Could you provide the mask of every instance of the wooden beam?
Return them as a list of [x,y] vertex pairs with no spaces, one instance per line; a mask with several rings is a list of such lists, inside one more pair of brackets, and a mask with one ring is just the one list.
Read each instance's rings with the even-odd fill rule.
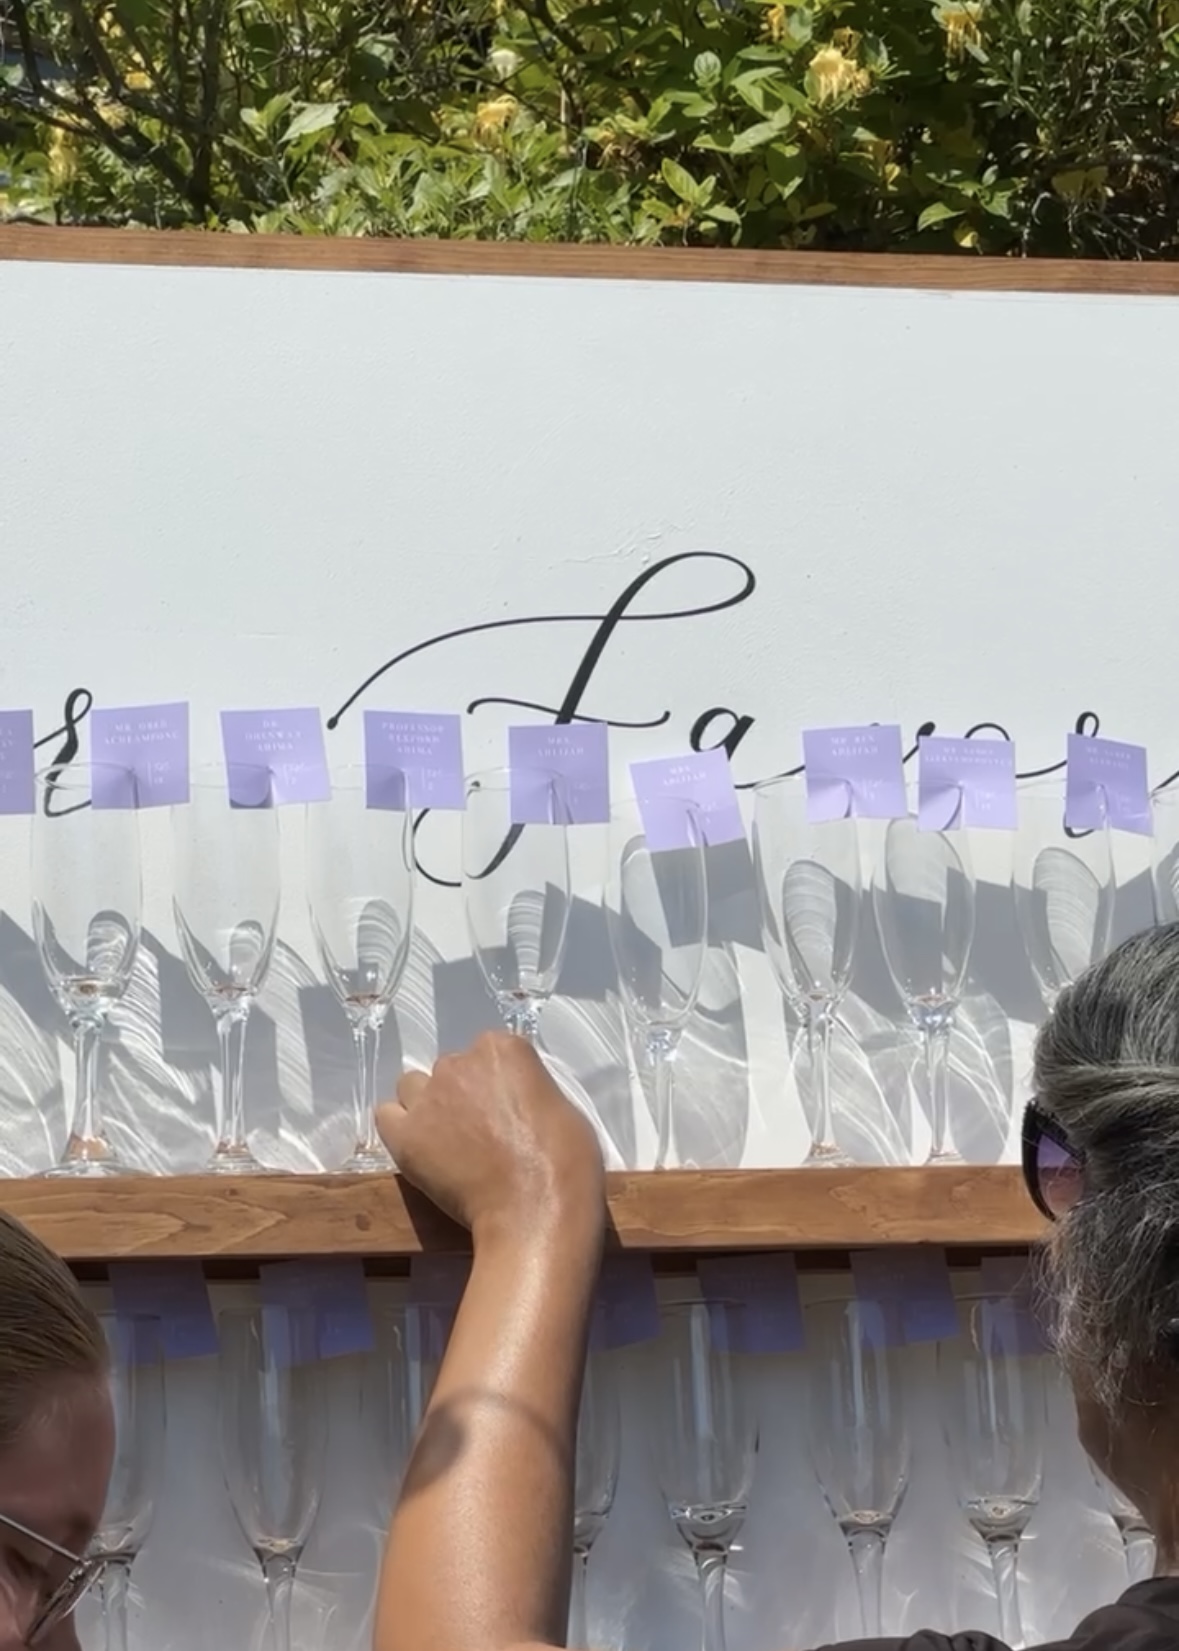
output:
[[[84,1263],[126,1257],[256,1260],[266,1258],[347,1254],[375,1259],[466,1250],[467,1236],[395,1176],[275,1175],[230,1180],[210,1177],[137,1177],[108,1181],[41,1179],[0,1182],[0,1207],[23,1221],[69,1261]],[[613,1244],[656,1253],[754,1249],[845,1250],[854,1247],[927,1243],[972,1250],[1026,1246],[1040,1235],[1042,1223],[1024,1193],[1020,1171],[1011,1166],[639,1172],[615,1173],[608,1178]]]

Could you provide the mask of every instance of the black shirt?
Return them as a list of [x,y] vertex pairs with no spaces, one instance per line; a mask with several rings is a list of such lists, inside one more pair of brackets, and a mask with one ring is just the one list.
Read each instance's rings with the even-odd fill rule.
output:
[[[1069,1638],[1033,1648],[1028,1651],[1165,1651],[1179,1649],[1179,1577],[1159,1577],[1132,1586],[1116,1603],[1099,1609],[1086,1618]],[[822,1651],[1010,1651],[997,1639],[984,1633],[969,1631],[948,1635],[923,1630],[908,1637],[841,1642],[838,1647],[826,1647]]]

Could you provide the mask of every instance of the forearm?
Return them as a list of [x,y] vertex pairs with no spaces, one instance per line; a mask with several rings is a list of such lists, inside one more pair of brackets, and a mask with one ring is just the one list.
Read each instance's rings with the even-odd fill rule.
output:
[[528,1643],[559,1645],[564,1639],[569,1581],[574,1450],[589,1312],[599,1260],[602,1220],[600,1209],[574,1212],[559,1207],[537,1215],[529,1232],[497,1233],[476,1244],[472,1273],[394,1517],[381,1576],[374,1651],[498,1651]]

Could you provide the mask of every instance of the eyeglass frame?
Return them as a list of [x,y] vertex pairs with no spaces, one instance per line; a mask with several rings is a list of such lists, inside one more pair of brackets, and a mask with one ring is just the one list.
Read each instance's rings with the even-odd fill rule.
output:
[[1026,1189],[1037,1209],[1049,1222],[1056,1223],[1060,1218],[1060,1212],[1052,1208],[1042,1189],[1038,1160],[1038,1152],[1041,1139],[1048,1139],[1070,1157],[1079,1172],[1084,1172],[1085,1156],[1073,1143],[1057,1120],[1033,1099],[1025,1107],[1021,1128],[1022,1170]]
[[0,1513],[0,1529],[8,1530],[36,1544],[56,1556],[69,1562],[70,1570],[49,1596],[34,1618],[26,1636],[26,1646],[36,1648],[47,1632],[72,1616],[80,1602],[93,1587],[111,1562],[110,1556],[98,1555],[82,1556],[56,1543],[10,1516]]

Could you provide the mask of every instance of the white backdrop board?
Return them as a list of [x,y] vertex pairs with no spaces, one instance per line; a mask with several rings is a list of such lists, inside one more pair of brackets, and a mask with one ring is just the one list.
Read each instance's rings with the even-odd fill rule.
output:
[[[1057,763],[1078,717],[1095,712],[1103,733],[1148,744],[1155,783],[1179,767],[1170,682],[1179,587],[1173,363],[1179,354],[1179,298],[880,290],[782,285],[71,265],[0,262],[0,552],[4,574],[0,707],[33,706],[43,755],[86,740],[85,708],[188,699],[196,759],[216,757],[220,709],[318,704],[334,763],[359,760],[363,708],[463,711],[468,768],[505,759],[508,723],[573,714],[609,720],[618,785],[631,760],[729,740],[739,785],[797,765],[802,727],[881,720],[952,733],[995,722],[1015,736],[1021,772]],[[745,888],[722,911],[702,1002],[679,1068],[678,1154],[699,1165],[793,1164],[806,1152],[807,1070],[758,944]],[[167,818],[145,815],[148,946],[103,1058],[108,1110],[119,1146],[155,1169],[196,1168],[211,1146],[214,1031],[178,960],[169,904]],[[345,1021],[319,976],[300,894],[302,818],[283,817],[287,881],[280,954],[248,1040],[248,1101],[260,1155],[291,1169],[336,1163],[347,1153],[352,1056]],[[40,1169],[60,1146],[71,1079],[62,1020],[43,986],[28,931],[27,821],[0,820],[0,1162],[11,1173]],[[953,1059],[953,1128],[969,1158],[1009,1158],[1038,999],[998,887],[982,889],[977,960]],[[584,887],[567,978],[542,1027],[553,1066],[600,1119],[616,1162],[650,1163],[654,1136],[614,1001],[594,891],[600,848],[588,827],[576,850]],[[455,817],[433,815],[421,832],[420,934],[385,1052],[383,1078],[461,1042],[494,1017],[464,941]],[[733,1622],[736,1651],[851,1632],[850,1576],[817,1500],[781,1458],[758,1495],[792,1499],[764,1519],[749,1607]],[[193,1483],[192,1499],[170,1513],[141,1573],[162,1580],[140,1643],[164,1651],[246,1643],[260,1600],[216,1489]],[[914,1043],[874,949],[867,945],[834,1054],[847,1143],[865,1156],[904,1161],[926,1143]],[[944,1566],[967,1542],[935,1509],[948,1492],[933,1470],[889,1608],[912,1625],[963,1598]],[[1073,1580],[1046,1568],[1029,1614],[1043,1635],[1118,1586],[1111,1533],[1092,1515],[1094,1554]],[[672,1646],[686,1629],[628,1564],[634,1527],[601,1557],[631,1581],[627,1645]],[[1123,930],[1146,920],[1148,851],[1119,839]],[[205,1585],[181,1574],[193,1546],[238,1570],[223,1613],[197,1611]],[[1088,1490],[1071,1456],[1045,1545],[1061,1555]],[[307,1646],[360,1644],[360,1629],[307,1613]],[[673,1553],[643,1483],[628,1490],[650,1541]],[[205,1425],[197,1371],[182,1371],[187,1426]],[[808,1586],[820,1534],[832,1566],[821,1595]],[[838,1626],[827,1610],[837,1576],[845,1582]],[[977,1585],[970,1620],[991,1625]]]

